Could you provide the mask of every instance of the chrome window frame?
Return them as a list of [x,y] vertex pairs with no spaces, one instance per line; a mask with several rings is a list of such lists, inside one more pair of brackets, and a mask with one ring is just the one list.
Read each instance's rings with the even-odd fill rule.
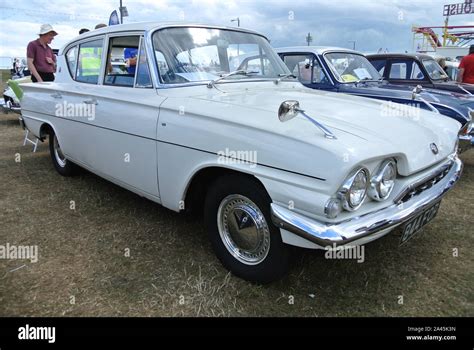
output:
[[[140,38],[137,60],[137,65],[136,72],[134,80],[133,88],[142,89],[153,89],[154,85],[153,86],[152,72],[150,68],[148,51],[147,49],[146,40],[143,34]],[[137,86],[137,81],[139,69],[141,65],[140,61],[141,55],[142,46],[143,44],[143,49],[146,59],[146,64],[148,67],[148,73],[150,80],[150,85],[148,86]]]
[[[191,87],[207,85],[210,81],[193,82],[174,84],[164,84],[161,80],[155,55],[155,52],[153,44],[153,36],[158,32],[166,29],[175,28],[194,28],[213,29],[238,31],[243,33],[256,35],[261,37],[267,41],[270,45],[270,42],[267,37],[262,34],[240,28],[230,28],[218,26],[206,25],[185,24],[181,25],[172,25],[164,27],[160,27],[149,30],[145,33],[146,38],[148,57],[150,61],[149,65],[153,72],[152,76],[157,89],[167,89],[187,87]],[[264,82],[273,81],[277,78],[241,79],[237,81],[230,81],[225,83],[259,82]],[[278,53],[275,53],[278,57]],[[287,66],[283,63],[285,67]]]
[[[103,62],[107,62],[107,57],[109,49],[110,41],[111,40],[118,37],[136,36],[139,37],[139,45],[138,50],[140,49],[140,45],[145,34],[147,33],[144,31],[122,31],[116,32],[106,34],[107,45],[107,49],[103,56]],[[129,88],[135,88],[135,85],[137,74],[135,74],[133,86],[114,84],[105,84],[105,81],[107,64],[100,70],[103,75],[101,82],[101,85],[106,86],[116,87]],[[137,61],[139,58],[139,54],[138,52]],[[138,66],[138,60],[137,62],[137,68]]]
[[[66,62],[67,68],[71,78],[75,81],[77,69],[78,64],[79,52],[80,45],[75,45],[70,47],[69,47],[67,51],[65,51],[64,56]],[[73,74],[71,71],[70,66],[68,58],[68,53],[75,48],[77,50],[76,54],[75,65],[75,69]]]
[[441,72],[445,74],[447,78],[449,78],[449,74],[446,72],[444,70],[435,59],[431,58],[423,58],[421,59],[420,60],[421,66],[422,66],[428,75],[429,80],[436,82],[443,81],[445,81],[446,78],[442,78],[436,79],[432,78],[428,70],[425,65],[425,62],[428,61],[433,61],[440,69],[441,67]]

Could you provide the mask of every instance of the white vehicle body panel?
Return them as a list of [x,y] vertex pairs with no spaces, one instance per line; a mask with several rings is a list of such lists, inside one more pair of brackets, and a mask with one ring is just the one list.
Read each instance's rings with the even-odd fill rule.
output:
[[[22,101],[22,114],[27,128],[37,136],[42,137],[41,127],[47,124],[54,129],[66,157],[93,172],[175,211],[181,210],[190,182],[199,171],[211,167],[225,168],[254,176],[262,183],[274,203],[284,206],[293,205],[295,212],[323,222],[338,222],[387,207],[392,202],[368,202],[356,213],[343,213],[336,219],[325,218],[324,209],[327,200],[333,196],[349,173],[358,167],[365,166],[373,173],[384,159],[393,158],[397,159],[400,178],[392,197],[401,191],[406,185],[447,159],[454,152],[459,123],[426,111],[417,111],[419,118],[381,116],[383,102],[374,100],[309,89],[297,82],[241,82],[218,85],[220,90],[202,85],[176,88],[140,89],[79,83],[71,79],[61,50],[58,63],[60,68],[56,82],[24,85],[25,97]],[[322,132],[302,116],[285,123],[280,122],[277,114],[280,104],[286,100],[298,100],[305,111],[330,129],[337,136],[336,140],[325,138]],[[76,104],[91,101],[97,102],[95,118],[62,117],[55,115],[58,103],[64,102]],[[227,150],[252,152],[257,155],[255,162],[236,161],[220,155]],[[314,248],[318,246],[283,229],[283,241],[294,245]],[[129,24],[120,28],[121,32],[147,31],[156,28],[166,28],[167,24]],[[114,27],[84,34],[80,40],[114,32]],[[430,148],[431,143],[436,143],[440,152],[434,155]],[[373,239],[389,232],[385,230]]]

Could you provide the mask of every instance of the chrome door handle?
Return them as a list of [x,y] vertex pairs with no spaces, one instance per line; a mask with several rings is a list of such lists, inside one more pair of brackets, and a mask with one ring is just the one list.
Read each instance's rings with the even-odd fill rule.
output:
[[57,93],[51,94],[51,98],[52,97],[56,99],[62,99],[62,94],[58,92]]
[[84,104],[93,105],[98,105],[98,101],[96,99],[93,99],[89,100],[84,100],[83,102]]

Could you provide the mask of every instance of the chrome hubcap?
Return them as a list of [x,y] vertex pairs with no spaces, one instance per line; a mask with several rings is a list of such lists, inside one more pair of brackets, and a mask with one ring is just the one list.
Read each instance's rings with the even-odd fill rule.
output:
[[54,154],[57,162],[61,167],[65,167],[66,163],[66,159],[62,151],[57,139],[56,134],[54,137],[54,145],[53,143],[54,150]]
[[267,257],[270,247],[270,230],[263,214],[255,203],[243,196],[239,195],[230,195],[223,200],[219,207],[217,215],[219,234],[227,250],[239,261],[247,265],[256,265],[260,263]]

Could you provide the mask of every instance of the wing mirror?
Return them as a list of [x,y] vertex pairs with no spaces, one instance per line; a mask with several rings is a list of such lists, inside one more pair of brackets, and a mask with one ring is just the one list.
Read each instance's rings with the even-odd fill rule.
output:
[[282,122],[285,122],[290,120],[296,117],[301,111],[299,102],[294,100],[287,100],[289,101],[285,101],[280,105],[278,113],[279,120]]
[[323,132],[325,137],[329,139],[337,139],[337,137],[326,127],[321,123],[316,120],[305,113],[305,111],[301,109],[298,101],[294,100],[289,100],[282,102],[279,108],[278,115],[280,122],[286,122],[294,118],[300,114]]

